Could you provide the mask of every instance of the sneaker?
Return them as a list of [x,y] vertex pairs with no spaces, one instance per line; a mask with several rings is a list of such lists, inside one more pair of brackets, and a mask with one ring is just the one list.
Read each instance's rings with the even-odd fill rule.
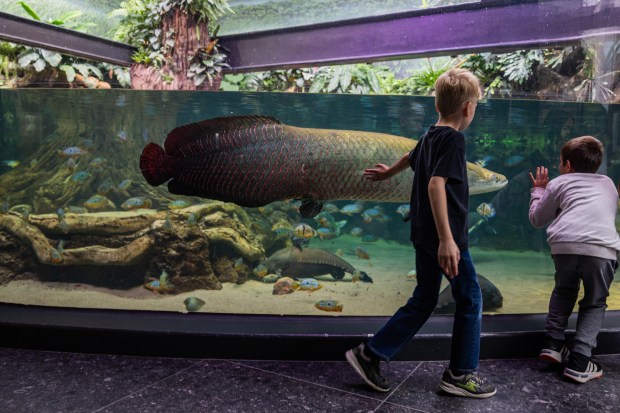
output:
[[602,377],[603,373],[602,367],[598,362],[584,355],[577,353],[572,353],[569,359],[569,361],[563,373],[565,377],[570,379],[579,383],[585,383],[590,380]]
[[390,389],[390,385],[388,380],[381,376],[380,371],[380,360],[375,357],[370,357],[365,354],[365,348],[364,344],[360,344],[360,345],[346,352],[346,358],[349,363],[370,387],[379,392],[388,392]]
[[484,379],[474,373],[465,374],[454,377],[450,369],[446,369],[440,383],[440,388],[444,391],[453,395],[476,398],[486,398],[494,396],[496,393],[496,388]]
[[558,363],[567,364],[570,352],[565,345],[563,341],[554,339],[548,336],[546,338],[544,347],[541,350],[539,354],[539,359],[543,361],[554,363]]

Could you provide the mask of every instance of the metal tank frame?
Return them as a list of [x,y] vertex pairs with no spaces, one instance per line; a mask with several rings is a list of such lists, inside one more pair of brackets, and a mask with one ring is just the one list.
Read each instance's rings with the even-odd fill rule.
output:
[[[189,313],[185,314],[168,312],[84,309],[0,304],[0,346],[41,350],[171,357],[301,360],[342,360],[346,350],[366,340],[386,322],[388,317],[296,316]],[[515,314],[511,315],[483,315],[480,357],[484,359],[536,357],[544,339],[544,314]],[[396,360],[449,360],[453,316],[433,316],[397,356]],[[620,311],[611,311],[606,314],[604,325],[598,337],[598,346],[593,354],[616,354],[620,345]],[[569,320],[569,330],[574,330],[576,318],[574,313]]]
[[[220,43],[230,51],[230,72],[245,72],[343,63],[364,62],[491,51],[506,52],[531,47],[552,47],[575,44],[584,39],[616,35],[620,34],[620,3],[616,0],[482,0],[478,2],[311,25],[224,36],[220,36]],[[0,12],[0,39],[61,52],[89,59],[128,66],[132,64],[131,55],[137,50],[129,45]]]

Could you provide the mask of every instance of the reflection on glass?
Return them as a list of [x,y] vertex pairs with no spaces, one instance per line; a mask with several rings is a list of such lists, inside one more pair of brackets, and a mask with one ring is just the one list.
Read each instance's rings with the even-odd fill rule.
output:
[[262,0],[231,0],[227,2],[235,14],[227,14],[218,22],[221,26],[220,34],[227,35],[277,29],[368,17],[381,16],[395,13],[430,9],[439,7],[470,3],[479,3],[481,0],[416,0],[412,1],[392,0],[377,2],[370,2],[362,0]]

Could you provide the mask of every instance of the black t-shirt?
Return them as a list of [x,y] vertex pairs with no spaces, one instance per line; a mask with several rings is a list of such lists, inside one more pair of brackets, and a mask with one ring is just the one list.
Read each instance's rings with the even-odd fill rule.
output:
[[450,127],[432,125],[409,155],[409,163],[414,172],[413,185],[410,204],[411,216],[411,241],[417,246],[422,248],[433,255],[437,253],[439,241],[428,193],[428,186],[432,175],[447,178],[446,189],[448,216],[451,231],[454,239],[460,250],[468,249],[468,223],[469,191],[467,176],[464,134]]

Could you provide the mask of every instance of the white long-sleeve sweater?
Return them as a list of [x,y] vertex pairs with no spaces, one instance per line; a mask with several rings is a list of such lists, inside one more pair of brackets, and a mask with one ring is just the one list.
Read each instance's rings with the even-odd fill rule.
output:
[[539,228],[551,223],[547,229],[548,241],[550,245],[552,254],[572,254],[593,256],[609,259],[617,259],[617,255],[620,250],[620,238],[615,226],[618,198],[617,190],[612,180],[608,176],[591,173],[566,173],[550,181],[546,188],[532,187],[529,214],[529,219],[533,226]]

